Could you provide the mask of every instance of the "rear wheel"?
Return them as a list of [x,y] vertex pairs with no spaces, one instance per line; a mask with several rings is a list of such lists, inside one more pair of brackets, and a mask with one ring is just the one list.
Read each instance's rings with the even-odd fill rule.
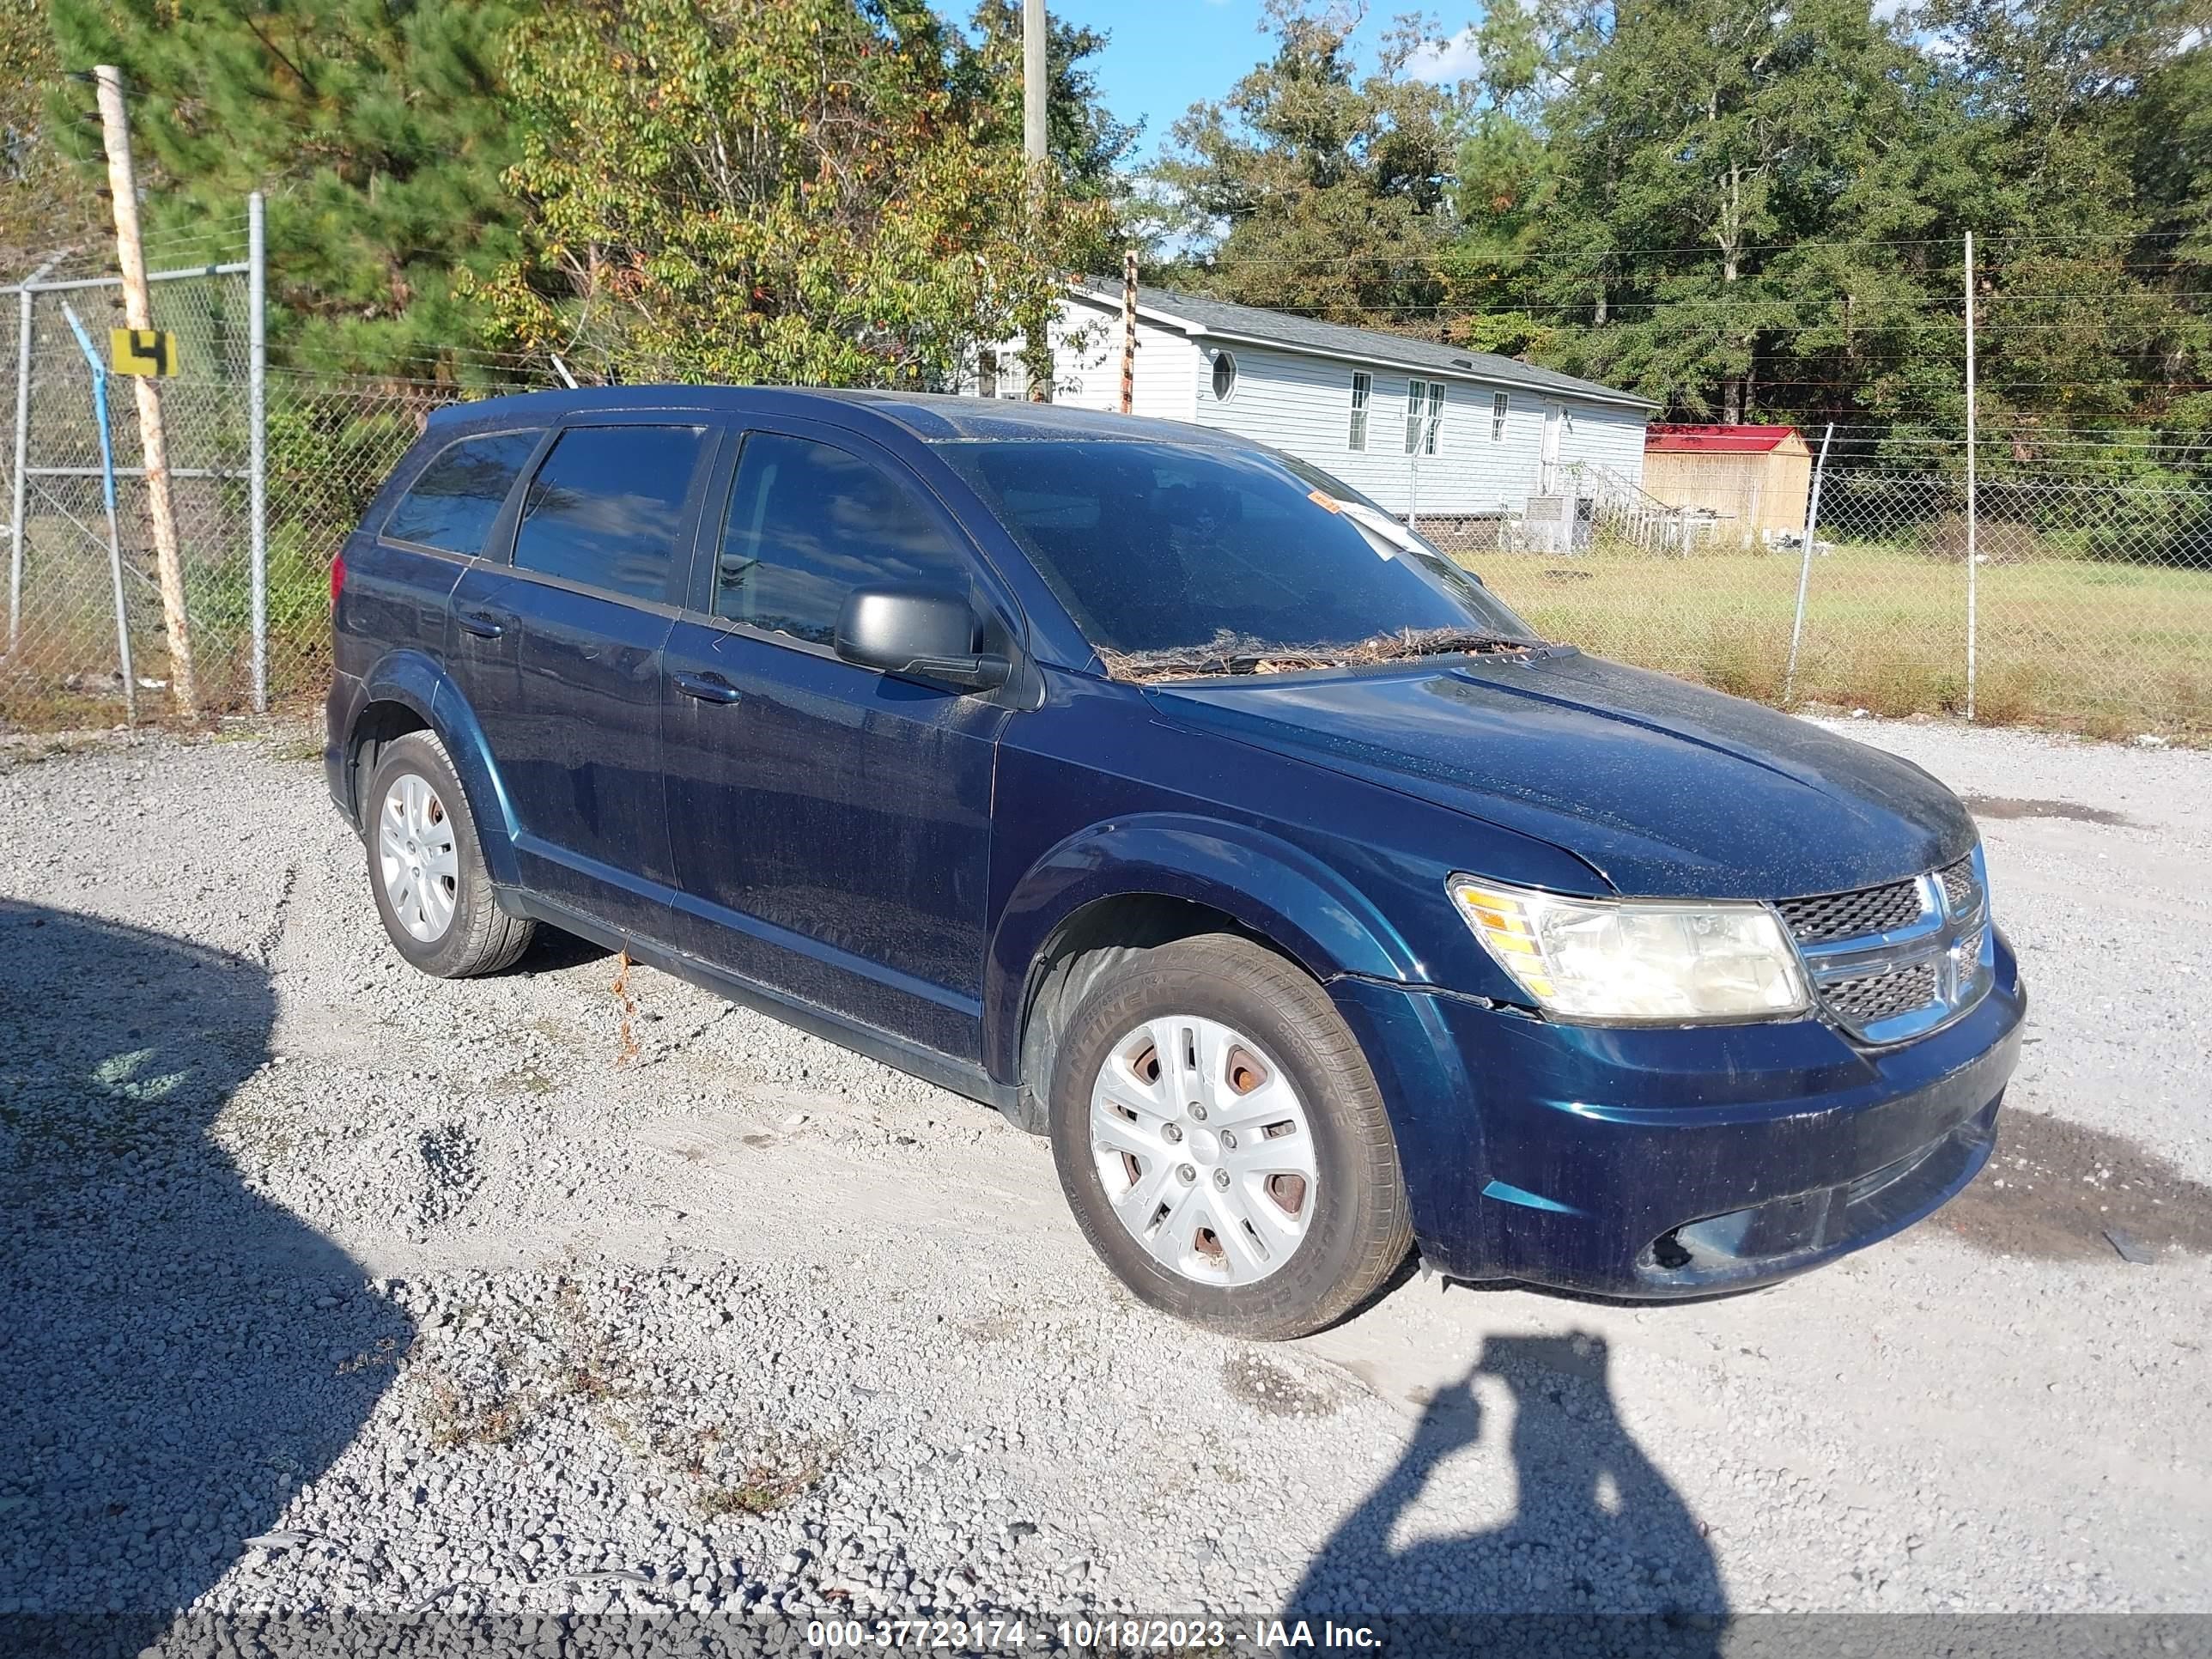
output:
[[535,922],[507,915],[497,908],[467,802],[444,747],[434,734],[419,731],[392,740],[380,757],[366,793],[368,866],[379,914],[396,948],[416,967],[439,977],[462,977],[494,972],[518,960],[532,939]]
[[1063,1036],[1051,1091],[1051,1130],[1061,1183],[1088,1240],[1120,1278],[1146,1302],[1214,1330],[1265,1340],[1297,1336],[1334,1322],[1382,1287],[1407,1257],[1412,1240],[1395,1149],[1378,1091],[1358,1046],[1321,988],[1292,964],[1242,937],[1212,933],[1140,951],[1103,975],[1079,1006]]

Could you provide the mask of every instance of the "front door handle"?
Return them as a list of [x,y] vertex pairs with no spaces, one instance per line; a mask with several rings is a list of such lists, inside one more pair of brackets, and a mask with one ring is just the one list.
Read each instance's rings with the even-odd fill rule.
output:
[[677,687],[688,696],[703,702],[721,704],[733,704],[741,701],[742,692],[717,674],[699,674],[678,672],[672,676]]
[[487,611],[461,611],[458,619],[459,627],[467,633],[485,639],[498,639],[505,631],[505,623],[500,617]]

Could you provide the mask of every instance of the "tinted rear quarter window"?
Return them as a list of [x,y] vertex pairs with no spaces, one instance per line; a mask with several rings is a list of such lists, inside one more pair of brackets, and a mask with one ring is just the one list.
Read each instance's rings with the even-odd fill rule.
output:
[[641,599],[665,601],[690,489],[705,446],[705,429],[689,426],[621,425],[571,428],[561,434],[526,489],[513,558],[516,567]]
[[515,480],[542,434],[536,429],[468,436],[442,449],[407,490],[387,519],[382,533],[386,537],[469,556],[479,555]]
[[847,593],[863,585],[937,584],[967,590],[969,574],[961,554],[911,485],[872,461],[828,444],[786,435],[757,433],[747,438],[730,497],[712,602],[716,616],[816,643],[830,644]]

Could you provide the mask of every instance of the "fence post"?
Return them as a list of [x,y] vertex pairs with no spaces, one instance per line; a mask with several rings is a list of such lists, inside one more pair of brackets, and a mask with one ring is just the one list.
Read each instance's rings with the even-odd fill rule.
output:
[[29,394],[33,359],[33,287],[50,272],[59,258],[58,255],[44,262],[27,277],[19,289],[19,330],[13,440],[12,506],[9,568],[8,655],[12,660],[19,644],[21,599],[27,535]]
[[1785,672],[1784,702],[1786,707],[1792,698],[1795,676],[1807,605],[1809,580],[1826,462],[1832,436],[1833,422],[1826,427],[1813,478],[1802,534],[1802,555],[1790,644]]
[[265,242],[264,197],[258,190],[248,197],[249,489],[252,708],[258,714],[268,709],[265,341]]
[[1966,553],[1967,568],[1965,718],[1969,724],[1974,720],[1978,620],[1977,395],[1973,240],[1970,229],[1964,235],[1966,320],[1965,347],[1966,457]]
[[107,371],[88,333],[72,307],[64,301],[63,311],[87,361],[91,376],[96,421],[100,428],[104,502],[106,514],[112,594],[118,633],[118,654],[128,720],[135,725],[137,714],[137,684],[131,656],[118,520],[118,505],[107,394]]

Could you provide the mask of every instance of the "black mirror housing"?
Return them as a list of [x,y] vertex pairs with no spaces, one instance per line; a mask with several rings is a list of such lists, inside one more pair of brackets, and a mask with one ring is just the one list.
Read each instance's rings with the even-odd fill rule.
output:
[[838,657],[848,662],[892,674],[975,690],[993,689],[1006,681],[1012,666],[1006,657],[975,651],[975,617],[965,596],[949,587],[857,588],[845,598],[833,641]]

